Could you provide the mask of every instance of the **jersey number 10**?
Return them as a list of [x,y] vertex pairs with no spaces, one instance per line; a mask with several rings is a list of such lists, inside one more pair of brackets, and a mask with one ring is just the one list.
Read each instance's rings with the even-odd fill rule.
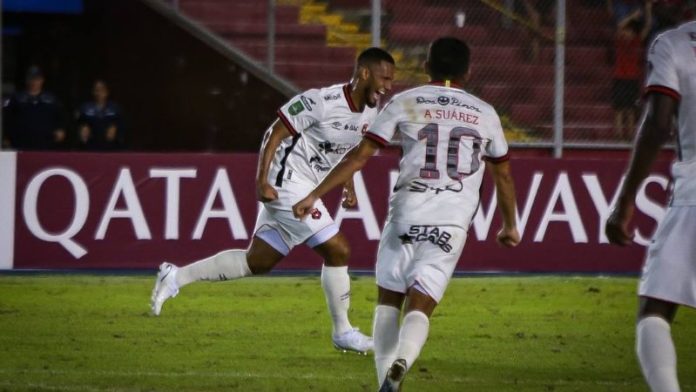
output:
[[[482,143],[482,139],[479,133],[475,130],[463,127],[456,127],[451,129],[448,136],[447,163],[447,175],[454,180],[460,180],[478,171],[480,164],[480,152]],[[431,123],[422,128],[418,133],[418,140],[426,139],[426,144],[425,165],[420,170],[420,177],[426,179],[440,179],[440,172],[437,168],[437,158],[439,135],[438,124]],[[470,158],[470,168],[469,172],[459,172],[458,169],[460,158],[461,139],[465,137],[472,141],[472,152]]]

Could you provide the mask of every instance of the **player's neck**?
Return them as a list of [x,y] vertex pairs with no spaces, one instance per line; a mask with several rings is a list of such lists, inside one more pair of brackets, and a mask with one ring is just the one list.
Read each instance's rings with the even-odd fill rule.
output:
[[350,81],[348,85],[349,91],[350,96],[353,103],[360,112],[363,111],[366,103],[364,98],[364,94],[361,94],[358,88],[358,82],[355,78]]

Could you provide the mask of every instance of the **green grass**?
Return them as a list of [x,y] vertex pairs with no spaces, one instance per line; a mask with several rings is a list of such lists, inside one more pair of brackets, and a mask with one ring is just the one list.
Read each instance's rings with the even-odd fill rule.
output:
[[[0,391],[376,391],[372,357],[337,353],[330,344],[330,325],[318,277],[256,278],[224,283],[199,283],[184,288],[178,297],[167,303],[160,318],[147,314],[152,277],[62,276],[0,276]],[[646,391],[633,351],[636,279],[612,278],[586,278],[526,277],[522,278],[454,278],[443,301],[432,319],[430,336],[420,358],[405,381],[405,391]],[[690,309],[681,309],[673,329],[678,352],[680,377],[683,391],[696,391],[696,314]],[[371,277],[353,281],[352,323],[369,332],[376,291]]]

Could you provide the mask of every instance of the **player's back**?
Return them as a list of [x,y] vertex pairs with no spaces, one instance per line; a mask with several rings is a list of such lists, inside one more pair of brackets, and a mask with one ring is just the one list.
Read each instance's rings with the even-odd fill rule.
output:
[[388,138],[389,134],[384,132],[390,128],[397,129],[403,153],[400,163],[400,174],[390,204],[390,219],[398,222],[438,224],[467,225],[479,202],[479,193],[485,165],[483,161],[484,155],[494,159],[506,159],[508,147],[503,134],[499,118],[494,109],[488,104],[460,88],[431,84],[406,91],[394,97],[375,121],[370,133]]
[[672,96],[679,101],[678,114],[678,160],[673,167],[673,174],[675,178],[675,184],[673,205],[696,205],[696,21],[692,21],[659,35],[654,41],[648,54],[649,66],[649,72],[646,90],[658,92]]

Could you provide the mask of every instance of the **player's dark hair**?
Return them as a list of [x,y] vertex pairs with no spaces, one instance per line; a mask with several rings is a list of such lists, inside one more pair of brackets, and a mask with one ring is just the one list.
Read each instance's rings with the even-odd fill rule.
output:
[[444,37],[434,40],[430,46],[428,56],[430,75],[434,80],[452,79],[456,79],[466,74],[469,70],[470,50],[467,44],[462,40],[452,37]]
[[639,35],[643,28],[644,22],[636,20],[632,20],[627,24],[626,28],[630,30],[634,33]]
[[380,48],[375,47],[371,47],[361,52],[358,57],[356,63],[357,66],[365,66],[378,64],[383,61],[394,65],[395,62],[392,56],[386,51]]

